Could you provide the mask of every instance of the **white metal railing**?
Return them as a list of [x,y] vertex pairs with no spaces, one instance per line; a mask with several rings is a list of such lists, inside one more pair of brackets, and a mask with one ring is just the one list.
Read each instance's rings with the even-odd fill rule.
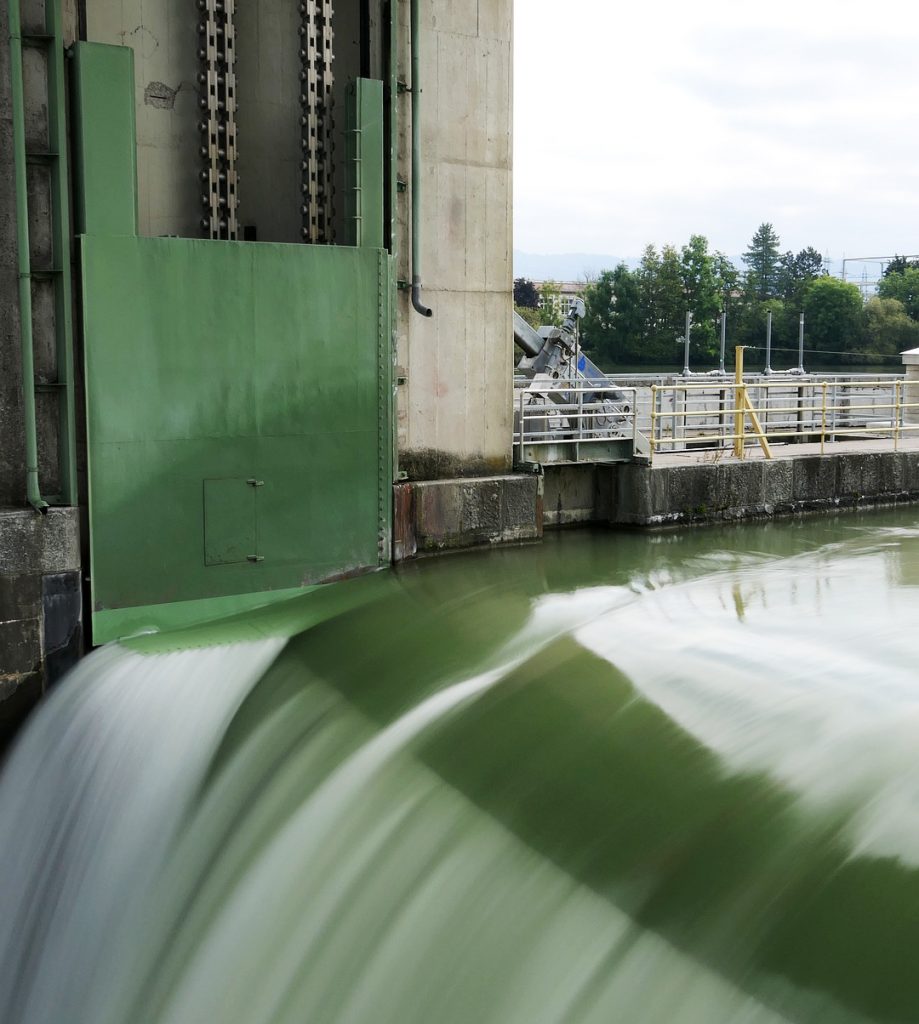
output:
[[630,458],[635,451],[648,450],[639,432],[635,409],[636,389],[611,383],[600,384],[579,380],[569,382],[516,378],[514,384],[514,442],[516,461],[521,462],[556,462],[605,461]]
[[840,439],[876,437],[890,438],[896,451],[902,436],[919,432],[919,382],[896,379],[801,380],[760,378],[751,383],[721,380],[717,383],[681,381],[651,386],[648,436],[652,452],[732,448],[740,458],[747,444],[808,439],[819,441],[823,452],[827,444]]
[[517,462],[578,462],[619,460],[633,456],[701,450],[729,451],[742,459],[745,447],[805,441],[819,442],[822,453],[832,443],[845,440],[878,438],[889,439],[895,451],[904,437],[919,437],[919,382],[886,375],[876,377],[844,375],[817,378],[776,375],[769,377],[755,375],[738,380],[718,375],[688,378],[657,378],[661,383],[624,385],[518,377],[514,380],[514,446]]

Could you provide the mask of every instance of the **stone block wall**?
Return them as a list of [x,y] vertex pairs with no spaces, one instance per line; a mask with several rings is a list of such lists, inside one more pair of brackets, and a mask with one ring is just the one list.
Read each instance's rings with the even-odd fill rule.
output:
[[0,749],[4,745],[42,693],[76,662],[83,652],[79,517],[77,509],[53,509],[42,515],[31,510],[0,510]]

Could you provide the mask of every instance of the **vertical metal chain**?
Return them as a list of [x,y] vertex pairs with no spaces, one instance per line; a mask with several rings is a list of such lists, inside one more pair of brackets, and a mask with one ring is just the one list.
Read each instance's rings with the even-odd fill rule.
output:
[[332,0],[304,0],[300,5],[301,114],[302,238],[311,243],[331,243],[334,239],[333,127],[334,43]]
[[237,164],[235,48],[235,0],[197,0],[198,8],[205,17],[198,25],[200,39],[199,56],[202,66],[198,79],[202,92],[198,103],[207,117],[198,124],[202,135],[201,155],[205,165],[199,176],[203,185],[202,202],[206,212],[201,221],[203,229],[211,239],[235,240],[238,236],[237,223],[238,191]]

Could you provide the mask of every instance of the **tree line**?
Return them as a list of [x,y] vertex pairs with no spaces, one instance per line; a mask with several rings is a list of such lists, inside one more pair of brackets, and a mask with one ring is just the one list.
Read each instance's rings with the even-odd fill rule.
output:
[[[764,346],[767,314],[772,313],[773,366],[792,365],[796,362],[800,313],[805,313],[806,362],[851,363],[877,362],[919,345],[919,263],[897,257],[886,267],[876,295],[864,302],[859,287],[828,275],[820,254],[814,247],[782,252],[779,237],[771,223],[760,224],[742,258],[742,271],[720,251],[711,252],[706,237],[695,234],[680,248],[666,244],[660,251],[649,244],[634,270],[622,263],[589,281],[585,291],[587,314],[582,325],[582,343],[599,365],[610,367],[623,364],[672,365],[681,361],[686,311],[692,313],[691,356],[693,365],[718,364],[721,316],[726,316],[728,345]],[[530,322],[548,321],[539,309],[540,299],[552,296],[553,283],[543,285],[543,296],[524,278],[514,282],[515,306]]]

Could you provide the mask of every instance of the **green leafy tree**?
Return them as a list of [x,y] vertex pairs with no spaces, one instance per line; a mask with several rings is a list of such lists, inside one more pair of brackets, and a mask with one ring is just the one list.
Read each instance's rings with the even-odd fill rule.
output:
[[764,222],[757,229],[748,248],[742,258],[747,269],[746,286],[751,298],[757,301],[762,301],[776,296],[779,289],[779,277],[780,261],[779,250],[780,240],[771,223]]
[[586,348],[596,353],[604,352],[608,349],[616,328],[617,304],[618,298],[616,294],[616,273],[624,265],[620,264],[615,270],[603,270],[597,278],[588,284],[584,295],[586,311],[582,326],[582,340]]
[[541,324],[546,325],[560,326],[567,312],[566,304],[562,299],[561,286],[551,279],[541,283],[539,290],[539,312],[542,319]]
[[[768,314],[772,312],[772,344],[775,349],[785,346],[789,340],[788,319],[785,306],[779,297],[760,301],[747,301],[739,305],[729,319],[729,333],[732,343],[745,345],[757,350],[765,350],[767,331]],[[758,353],[751,357],[750,368],[755,368],[755,364],[765,353]],[[777,357],[774,362],[780,363]]]
[[691,311],[693,319],[692,339],[694,352],[709,358],[717,351],[717,336],[716,321],[722,307],[722,285],[717,276],[715,262],[708,250],[708,241],[704,236],[696,234],[690,237],[689,243],[683,246],[680,255],[685,308]]
[[782,255],[779,261],[778,290],[787,306],[800,310],[807,287],[810,282],[824,275],[823,259],[820,253],[813,247],[808,247],[795,254],[791,250]]
[[919,320],[919,267],[907,266],[904,270],[888,274],[881,279],[878,286],[878,296],[882,298],[895,299],[902,303],[907,314],[915,320]]
[[883,278],[890,275],[904,273],[907,269],[919,267],[919,261],[913,260],[909,260],[903,256],[895,256],[886,266],[883,273]]
[[649,362],[656,358],[650,353],[657,331],[660,266],[660,257],[654,245],[647,245],[635,274],[638,291],[638,301],[642,316],[641,325],[641,336],[643,345],[649,353]]
[[539,307],[535,308],[527,306],[521,306],[515,305],[514,309],[532,328],[537,329],[545,323],[543,312]]
[[864,312],[861,294],[857,286],[828,276],[812,281],[806,289],[803,302],[809,347],[828,354],[835,361],[844,361],[842,354],[857,354],[861,346],[864,327]]
[[586,315],[582,324],[582,340],[586,348],[600,365],[612,368],[615,364],[640,362],[647,358],[643,348],[643,319],[637,277],[622,263],[613,270],[603,271],[596,280],[590,283],[585,292]]
[[886,355],[897,355],[902,352],[919,346],[919,322],[909,317],[903,304],[897,299],[874,296],[865,304],[864,315],[863,349],[871,354]]
[[733,302],[740,283],[740,274],[737,268],[729,258],[719,251],[715,251],[712,256],[713,271],[720,296],[722,309],[728,308]]
[[685,314],[687,310],[687,299],[684,288],[683,268],[678,250],[673,245],[665,245],[661,252],[658,287],[657,328],[652,344],[659,354],[658,358],[663,361],[670,361],[677,355],[679,342],[683,335],[685,327]]

